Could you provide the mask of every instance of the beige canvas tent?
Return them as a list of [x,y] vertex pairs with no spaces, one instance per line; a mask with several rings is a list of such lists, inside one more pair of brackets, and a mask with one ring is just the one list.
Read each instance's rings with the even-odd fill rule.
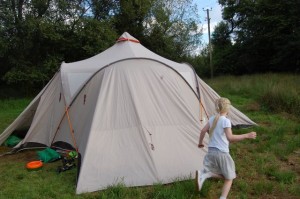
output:
[[[9,135],[21,129],[28,128],[26,135],[22,141],[14,148],[20,150],[29,148],[50,147],[63,150],[74,149],[80,153],[80,163],[78,173],[76,193],[90,192],[104,189],[108,186],[120,183],[130,186],[136,186],[151,185],[155,183],[168,183],[193,176],[196,169],[201,169],[202,161],[207,149],[201,149],[197,148],[200,129],[205,125],[207,118],[215,112],[214,101],[220,96],[199,78],[188,64],[173,62],[154,53],[142,46],[139,41],[127,33],[124,33],[113,46],[101,53],[88,59],[72,63],[62,63],[60,69],[46,86],[19,116],[0,136],[0,144],[4,142]],[[255,125],[253,121],[233,107],[229,115],[234,125]]]

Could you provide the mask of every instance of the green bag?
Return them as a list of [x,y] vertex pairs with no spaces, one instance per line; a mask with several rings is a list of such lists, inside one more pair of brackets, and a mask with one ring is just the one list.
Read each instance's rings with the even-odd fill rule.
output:
[[4,143],[4,146],[13,147],[17,145],[21,140],[20,138],[14,135],[10,135],[6,140]]
[[42,151],[38,151],[37,153],[39,157],[39,161],[40,159],[41,161],[46,163],[48,162],[52,162],[56,160],[61,158],[60,154],[54,150],[48,147],[49,148],[47,148]]

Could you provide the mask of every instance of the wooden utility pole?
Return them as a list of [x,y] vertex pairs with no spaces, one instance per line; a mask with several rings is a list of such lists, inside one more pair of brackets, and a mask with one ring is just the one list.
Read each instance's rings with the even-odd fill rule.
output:
[[207,16],[208,28],[208,32],[209,46],[210,62],[211,78],[213,78],[213,71],[212,56],[212,47],[211,43],[210,30],[210,22],[209,11],[212,11],[212,8],[208,9],[210,8],[203,9],[205,8],[202,9],[207,12]]

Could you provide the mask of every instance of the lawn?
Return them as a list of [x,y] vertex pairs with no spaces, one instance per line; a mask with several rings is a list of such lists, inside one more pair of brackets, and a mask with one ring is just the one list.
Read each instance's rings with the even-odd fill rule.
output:
[[[256,140],[247,140],[242,142],[231,144],[231,154],[236,163],[238,177],[234,182],[228,198],[247,199],[259,199],[278,198],[293,199],[300,198],[300,76],[289,74],[265,74],[261,75],[243,76],[238,77],[230,76],[219,77],[205,81],[222,96],[229,98],[231,103],[259,125],[246,129],[233,129],[234,133],[238,134],[256,130],[258,136]],[[59,161],[45,164],[41,170],[35,171],[27,171],[25,167],[26,163],[37,158],[37,153],[33,149],[12,155],[0,156],[0,199],[14,199],[24,198],[28,199],[57,198],[84,198],[131,199],[135,198],[146,199],[176,199],[200,198],[215,199],[220,196],[223,181],[211,179],[205,182],[200,194],[195,191],[194,179],[187,179],[166,185],[158,184],[146,187],[125,188],[122,184],[110,187],[106,190],[79,195],[75,195],[76,169],[70,170],[59,174],[56,169],[63,164]],[[0,132],[2,132],[26,106],[32,99],[6,99],[0,100]],[[0,154],[9,151],[8,147],[0,146]]]

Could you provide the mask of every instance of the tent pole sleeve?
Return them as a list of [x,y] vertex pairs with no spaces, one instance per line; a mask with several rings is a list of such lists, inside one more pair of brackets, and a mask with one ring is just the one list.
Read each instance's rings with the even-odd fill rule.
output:
[[203,109],[207,118],[208,119],[209,119],[208,115],[203,105],[201,98],[200,99],[199,103],[200,101],[200,120],[202,123],[202,114],[203,110],[202,112]]

